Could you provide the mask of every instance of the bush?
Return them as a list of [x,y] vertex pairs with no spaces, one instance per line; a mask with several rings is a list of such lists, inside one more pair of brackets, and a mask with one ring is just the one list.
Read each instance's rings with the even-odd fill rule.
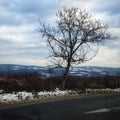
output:
[[[9,92],[9,93],[14,91],[15,92],[21,91],[36,92],[46,90],[46,91],[50,90],[54,90],[56,87],[60,89],[63,87],[61,87],[63,78],[62,76],[46,77],[40,75],[35,73],[21,73],[17,74],[9,74],[9,78],[8,75],[3,74],[0,74],[0,90],[4,90],[4,92]],[[70,89],[84,92],[86,88],[100,89],[105,88],[120,88],[120,76],[81,76],[68,76],[65,87],[65,89]],[[7,80],[6,77],[6,75],[7,76]]]

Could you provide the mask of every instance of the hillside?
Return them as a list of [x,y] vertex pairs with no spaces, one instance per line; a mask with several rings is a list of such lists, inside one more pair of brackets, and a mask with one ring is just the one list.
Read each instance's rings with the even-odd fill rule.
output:
[[[64,71],[63,69],[55,69],[51,71],[47,67],[41,66],[29,66],[23,65],[7,64],[0,64],[0,73],[19,73],[30,72],[34,72],[45,76],[49,76],[50,74],[55,75],[61,75],[65,72]],[[109,75],[113,76],[116,75],[120,76],[120,68],[105,67],[91,66],[82,66],[80,67],[74,67],[72,70],[71,69],[69,74],[75,76],[98,76]]]

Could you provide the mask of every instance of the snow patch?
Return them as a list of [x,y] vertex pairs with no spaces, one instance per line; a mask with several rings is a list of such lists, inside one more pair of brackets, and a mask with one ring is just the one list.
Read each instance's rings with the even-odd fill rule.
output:
[[25,92],[27,91],[20,92],[6,93],[4,93],[0,94],[0,102],[8,103],[9,102],[14,102],[12,101],[18,102],[22,100],[27,100],[27,99],[31,100],[35,98],[40,98],[54,96],[61,96],[68,95],[73,91],[67,90],[63,90],[65,91],[60,90],[57,88],[53,91],[47,91],[33,92]]

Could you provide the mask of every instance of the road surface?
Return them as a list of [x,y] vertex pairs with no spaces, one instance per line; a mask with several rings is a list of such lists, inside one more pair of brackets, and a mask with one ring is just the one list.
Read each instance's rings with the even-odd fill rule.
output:
[[0,111],[0,120],[108,120],[106,119],[113,120],[120,120],[120,94],[109,94],[105,95],[87,96],[85,96],[72,99],[58,101],[42,103],[38,103],[29,105],[25,105],[7,108],[1,108]]

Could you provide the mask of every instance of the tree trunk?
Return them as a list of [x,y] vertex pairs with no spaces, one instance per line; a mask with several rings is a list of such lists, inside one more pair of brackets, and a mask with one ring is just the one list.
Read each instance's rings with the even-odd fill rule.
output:
[[70,67],[70,62],[69,62],[66,68],[63,78],[62,85],[62,89],[65,89],[66,82],[68,75],[68,74]]
[[64,91],[65,87],[67,78],[68,77],[64,76],[62,82],[62,88]]

